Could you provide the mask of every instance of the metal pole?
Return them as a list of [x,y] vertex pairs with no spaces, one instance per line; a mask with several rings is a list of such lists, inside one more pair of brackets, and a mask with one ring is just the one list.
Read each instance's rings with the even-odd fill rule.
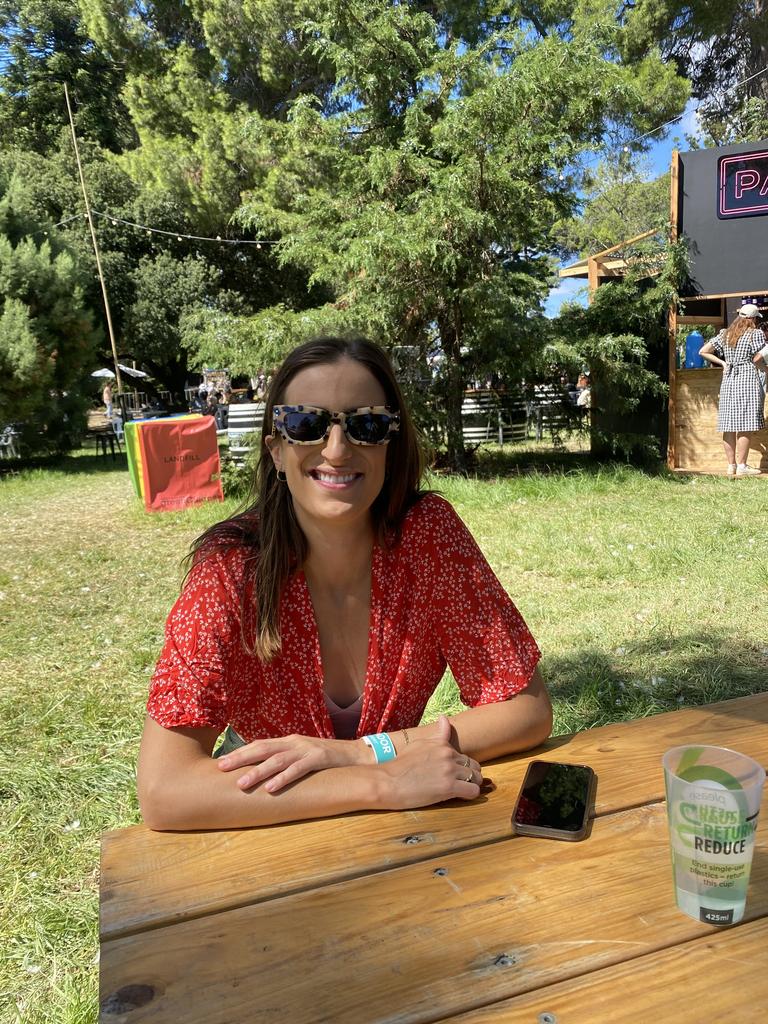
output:
[[83,194],[86,213],[91,235],[102,292],[110,341],[112,350],[118,394],[122,391],[122,385],[115,339],[106,285],[103,274],[99,248],[87,192],[79,151],[67,85],[64,82],[64,90],[79,176]]

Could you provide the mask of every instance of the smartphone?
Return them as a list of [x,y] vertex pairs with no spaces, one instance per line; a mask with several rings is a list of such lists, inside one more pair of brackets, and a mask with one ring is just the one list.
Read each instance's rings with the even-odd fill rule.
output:
[[583,839],[586,833],[594,797],[596,778],[594,770],[584,765],[537,761],[529,764],[512,818],[513,830],[515,834],[574,841]]

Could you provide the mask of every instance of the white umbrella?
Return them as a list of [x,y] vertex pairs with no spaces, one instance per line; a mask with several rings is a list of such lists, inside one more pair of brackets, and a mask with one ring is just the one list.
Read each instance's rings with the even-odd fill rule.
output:
[[119,369],[130,376],[138,378],[148,378],[148,374],[132,367],[126,366],[122,364],[118,364]]
[[102,368],[91,373],[91,376],[101,378],[114,378],[115,376],[114,372],[106,368]]

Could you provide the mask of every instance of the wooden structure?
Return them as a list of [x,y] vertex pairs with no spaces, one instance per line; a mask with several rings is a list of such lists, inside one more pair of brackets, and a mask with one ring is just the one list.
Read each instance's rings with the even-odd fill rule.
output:
[[[457,1024],[529,1024],[533,1021],[673,1021],[677,1024],[701,1024],[702,1020],[758,1020],[768,1001],[768,971],[760,969],[768,946],[768,817],[763,806],[744,922],[723,931],[683,915],[674,902],[661,758],[666,749],[683,742],[731,746],[764,764],[768,759],[768,693],[553,738],[535,753],[503,759],[485,769],[497,788],[478,799],[401,812],[362,813],[264,828],[157,834],[140,825],[103,836],[101,880],[101,1024],[222,1024],[234,1021],[353,1024],[453,1022]],[[510,815],[529,760],[542,754],[546,759],[591,764],[598,776],[595,815],[590,836],[578,844],[511,836]]]
[[[672,241],[683,235],[688,241],[692,274],[681,296],[682,313],[673,307],[668,314],[669,347],[667,380],[669,385],[667,462],[671,469],[724,475],[726,468],[721,436],[716,429],[721,372],[708,364],[703,370],[678,367],[678,330],[684,326],[713,326],[720,329],[730,323],[742,303],[768,294],[768,260],[765,255],[766,233],[760,218],[768,212],[768,201],[743,210],[728,209],[724,202],[725,178],[721,170],[724,161],[745,163],[751,158],[765,159],[768,168],[768,143],[753,143],[687,153],[673,152],[671,170],[670,219]],[[654,235],[651,230],[561,269],[560,277],[580,277],[588,280],[590,299],[600,285],[625,273],[638,259],[631,254],[632,246]],[[750,463],[768,472],[768,428],[751,436]],[[755,196],[768,189],[768,179],[749,169]]]
[[[705,287],[705,293],[688,295],[683,298],[683,315],[674,308],[669,311],[669,421],[668,464],[670,468],[685,471],[725,474],[726,467],[721,435],[716,430],[718,401],[722,372],[709,365],[704,369],[691,369],[677,366],[677,346],[678,328],[684,325],[725,327],[731,322],[741,304],[754,292],[768,292],[768,261],[764,258],[764,243],[755,251],[756,263],[739,272],[752,277],[737,290],[730,290],[727,285],[728,271],[721,268],[720,277],[726,287]],[[670,211],[671,236],[674,242],[687,228],[686,203],[689,193],[683,172],[690,154],[672,153]],[[752,465],[768,471],[768,428],[752,435],[749,460]],[[700,245],[689,242],[689,248],[693,249],[693,289],[698,286],[696,253]],[[727,153],[750,149],[743,147],[723,147],[716,152]],[[724,263],[729,258],[727,247],[724,243],[720,255]],[[727,225],[714,224],[721,236],[725,236]],[[730,223],[727,227],[732,233],[740,224]],[[744,246],[739,246],[739,257],[745,257]],[[711,219],[716,216],[713,195]],[[711,160],[717,156],[704,152]],[[696,224],[694,231],[702,229]]]

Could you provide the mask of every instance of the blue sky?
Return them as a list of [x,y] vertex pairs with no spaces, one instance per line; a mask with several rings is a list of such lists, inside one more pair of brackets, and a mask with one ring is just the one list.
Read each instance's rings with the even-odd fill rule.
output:
[[[689,149],[685,136],[698,136],[699,128],[695,111],[696,103],[691,100],[679,121],[669,127],[661,139],[654,144],[645,157],[645,162],[648,168],[649,177],[654,178],[669,170],[671,163],[671,157],[673,149],[685,150]],[[556,316],[563,303],[567,301],[578,301],[583,305],[587,305],[587,289],[586,280],[566,278],[555,288],[551,290],[543,310],[547,317]]]

